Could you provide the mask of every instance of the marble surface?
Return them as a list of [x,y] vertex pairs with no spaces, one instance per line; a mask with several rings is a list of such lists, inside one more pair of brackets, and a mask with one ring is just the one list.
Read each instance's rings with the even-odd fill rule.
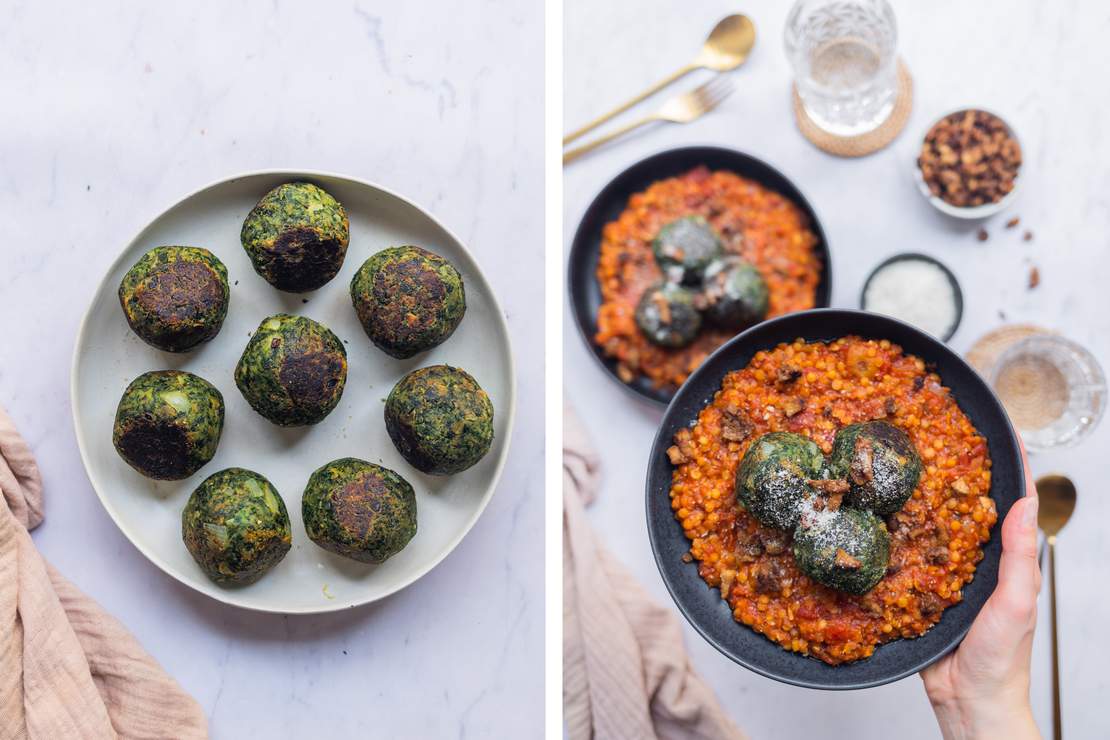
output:
[[[542,150],[542,6],[501,1],[417,3],[275,3],[198,2],[185,4],[0,2],[0,87],[7,102],[0,123],[0,397],[37,454],[46,484],[47,520],[33,537],[46,558],[120,619],[205,708],[215,738],[360,736],[405,737],[535,737],[543,717],[543,514],[542,331]],[[469,246],[498,294],[511,328],[520,384],[511,459],[488,509],[458,549],[419,583],[375,605],[316,618],[263,615],[221,605],[180,585],[149,564],[112,524],[89,486],[76,449],[68,396],[71,352],[81,315],[110,262],[147,221],[186,193],[235,172],[271,167],[308,168],[343,172],[384,184],[425,206]]]
[[[753,153],[780,168],[800,187],[820,215],[833,249],[833,306],[856,307],[865,274],[884,257],[904,250],[933,254],[954,270],[965,291],[965,315],[951,346],[964,352],[982,333],[1006,322],[1032,322],[1062,331],[1092,349],[1105,368],[1110,368],[1110,313],[1107,308],[1110,170],[1103,165],[1110,153],[1105,129],[1110,110],[1104,75],[1110,63],[1110,48],[1104,44],[1110,9],[1095,2],[893,2],[900,26],[900,49],[914,77],[917,94],[907,134],[888,149],[862,160],[839,160],[817,151],[797,133],[792,117],[789,94],[790,69],[782,49],[787,3],[751,0],[740,6],[723,0],[686,4],[655,0],[622,0],[606,3],[565,0],[565,130],[571,129],[690,59],[715,20],[739,9],[753,17],[760,37],[749,63],[731,76],[737,90],[716,113],[688,126],[657,127],[597,152],[566,168],[564,238],[567,245],[590,199],[615,173],[649,153],[684,144],[721,144]],[[1061,536],[1058,552],[1064,729],[1073,738],[1108,737],[1110,726],[1104,707],[1110,646],[1102,632],[1110,607],[1104,583],[1110,498],[1103,495],[1110,419],[1076,448],[1032,457],[1033,472],[1066,471],[1077,483],[1080,495],[1076,516]],[[733,665],[687,627],[687,640],[694,662],[739,724],[755,737],[935,738],[939,733],[917,677],[877,689],[848,693],[823,693],[782,685]],[[606,465],[604,489],[590,513],[595,526],[605,532],[611,547],[658,599],[671,603],[654,565],[643,523],[643,485],[647,455],[662,409],[622,394],[588,355],[564,302],[565,392],[592,430]],[[1027,152],[1025,182],[1013,208],[988,222],[989,241],[978,243],[973,226],[946,220],[924,202],[911,180],[912,142],[935,117],[969,102],[998,110],[1017,127]],[[1041,596],[1041,619],[1033,659],[1033,704],[1041,730],[1051,729],[1046,593]],[[1040,269],[1041,285],[1031,292],[1025,285],[1031,265]],[[1002,228],[1009,216],[1021,216],[1021,229]],[[699,72],[679,87],[690,88],[709,74]],[[1025,227],[1035,232],[1032,242],[1020,241]]]

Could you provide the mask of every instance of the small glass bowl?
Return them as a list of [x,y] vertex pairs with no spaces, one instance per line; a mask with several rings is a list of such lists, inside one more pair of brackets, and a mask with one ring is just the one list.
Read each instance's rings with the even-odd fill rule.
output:
[[[977,106],[966,106],[952,110],[934,119],[920,134],[916,139],[911,163],[913,176],[919,190],[926,199],[939,211],[954,218],[971,220],[984,219],[1000,212],[1009,206],[1014,200],[1019,190],[1028,158],[1024,145],[1013,128],[1005,118],[992,110]],[[1016,141],[1022,152],[1022,162],[1015,177],[1013,189],[999,201],[978,206],[961,207],[950,204],[932,193],[925,182],[918,163],[922,147],[929,132],[944,119],[952,115],[964,113],[973,110],[988,114],[1000,120],[1009,136]]]
[[[1076,445],[1092,432],[1103,416],[1107,399],[1106,377],[1095,357],[1078,343],[1053,333],[1036,334],[1015,343],[1001,354],[991,369],[988,381],[1006,407],[1012,423],[1031,452]],[[1025,377],[1005,376],[1020,367],[1026,371]]]

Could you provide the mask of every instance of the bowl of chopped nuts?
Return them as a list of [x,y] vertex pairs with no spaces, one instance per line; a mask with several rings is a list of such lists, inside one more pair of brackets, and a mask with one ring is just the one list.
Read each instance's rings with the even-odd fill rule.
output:
[[964,219],[979,219],[988,217],[1005,209],[1013,200],[1017,191],[1023,160],[1022,148],[1013,129],[1001,116],[985,110],[971,107],[956,110],[934,121],[923,136],[914,164],[914,176],[920,190],[933,206],[949,216]]

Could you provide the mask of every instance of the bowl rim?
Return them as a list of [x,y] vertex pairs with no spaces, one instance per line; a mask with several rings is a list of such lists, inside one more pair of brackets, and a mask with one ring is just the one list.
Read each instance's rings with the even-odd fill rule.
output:
[[[912,175],[919,191],[934,208],[951,217],[963,220],[983,220],[1008,208],[1014,201],[1020,189],[1028,159],[1024,143],[1007,118],[993,109],[978,105],[965,105],[953,109],[935,118],[925,126],[915,140],[912,162]],[[1015,176],[1013,190],[998,201],[978,206],[955,206],[932,194],[925,182],[918,161],[921,148],[929,132],[946,117],[970,111],[979,111],[995,117],[1002,123],[1006,131],[1017,143],[1022,153],[1022,161]]]
[[[385,599],[415,583],[444,561],[471,531],[488,506],[497,488],[508,458],[516,419],[517,381],[511,334],[500,301],[473,254],[459,237],[428,210],[407,197],[389,188],[365,179],[337,172],[293,167],[276,167],[244,171],[215,179],[178,197],[144,221],[124,245],[97,282],[79,325],[71,358],[69,393],[73,430],[85,475],[104,509],[126,540],[152,564],[177,582],[193,591],[226,605],[252,612],[282,614],[319,614],[356,608]],[[317,607],[273,608],[241,603],[232,599],[235,589],[200,590],[182,578],[156,554],[133,537],[119,514],[106,498],[93,474],[88,452],[82,432],[83,418],[78,402],[78,377],[83,347],[96,300],[122,265],[133,245],[141,239],[151,225],[185,202],[210,190],[236,181],[256,177],[282,177],[290,181],[332,179],[375,190],[412,208],[447,235],[474,267],[472,278],[477,278],[490,297],[499,330],[505,338],[508,361],[508,405],[503,446],[481,502],[465,525],[434,559],[395,587],[372,598],[322,604]]]
[[[654,461],[661,459],[672,442],[665,432],[676,424],[676,419],[696,385],[688,380],[678,391],[659,423],[647,463],[645,479],[645,513],[649,539],[656,566],[672,600],[687,621],[702,638],[730,660],[762,676],[799,687],[824,690],[856,690],[876,687],[897,681],[919,672],[954,650],[970,630],[974,616],[932,655],[911,662],[907,667],[872,680],[833,683],[785,675],[735,651],[715,638],[687,604],[678,595],[679,578],[671,571],[679,567],[664,560],[660,545],[665,535],[660,528],[675,521],[669,505],[663,519],[657,522],[652,510]],[[759,324],[736,336],[716,351],[691,374],[691,379],[700,374],[708,374],[718,359],[726,357],[749,343],[756,332],[772,331],[780,324],[811,321],[820,317],[839,318],[841,326],[850,326],[860,317],[886,324],[930,346],[979,380],[992,411],[1002,420],[1005,433],[1002,439],[988,441],[1006,448],[991,448],[992,471],[999,467],[998,461],[1006,458],[1015,464],[1025,478],[1019,439],[1001,403],[988,384],[961,356],[935,337],[907,323],[886,315],[852,309],[820,308],[785,315]],[[816,659],[789,651],[743,624],[734,623],[735,628],[749,630],[791,660],[808,661]],[[1001,542],[1001,525],[1006,512],[1000,511],[998,520],[992,530],[992,539]],[[707,398],[693,398],[698,413],[712,398],[712,394]],[[886,646],[904,642],[904,638],[877,646],[876,652]],[[977,577],[986,560],[985,556],[977,566]],[[958,607],[967,601],[962,600],[950,608]],[[701,579],[695,571],[691,577]],[[751,347],[756,351],[765,347]],[[929,631],[940,625],[940,620]],[[845,331],[842,336],[855,332]]]
[[[816,308],[827,308],[831,303],[833,279],[832,255],[828,237],[817,211],[792,178],[765,160],[741,150],[717,144],[687,144],[655,151],[628,164],[602,186],[581,212],[573,235],[565,269],[566,288],[575,327],[589,354],[603,373],[632,397],[666,407],[679,389],[649,391],[636,384],[625,383],[616,374],[613,360],[603,356],[593,340],[598,317],[580,309],[579,300],[593,291],[601,292],[594,274],[589,285],[581,285],[575,279],[576,265],[586,259],[595,265],[600,252],[600,233],[596,239],[598,247],[594,248],[594,239],[586,229],[587,219],[613,198],[613,191],[639,169],[663,160],[696,154],[746,160],[788,184],[797,194],[797,198],[781,193],[804,211],[811,221],[810,228],[819,239],[815,249],[821,261],[821,276],[816,293]],[[703,161],[704,166],[714,168]]]
[[952,324],[940,338],[944,342],[948,342],[956,333],[962,321],[964,304],[961,286],[954,274],[943,262],[927,254],[916,252],[903,252],[891,256],[878,263],[870,272],[864,282],[859,295],[859,305],[861,310],[868,311],[872,313],[880,313],[869,309],[866,305],[866,297],[867,291],[872,281],[881,270],[894,263],[905,261],[920,261],[930,263],[941,269],[952,288],[956,311],[956,317]]

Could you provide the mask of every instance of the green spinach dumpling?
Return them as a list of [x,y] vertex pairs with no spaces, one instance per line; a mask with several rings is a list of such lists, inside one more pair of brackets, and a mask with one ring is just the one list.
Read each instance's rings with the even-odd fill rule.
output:
[[808,481],[821,478],[824,465],[824,458],[819,447],[811,440],[801,435],[788,432],[772,432],[755,439],[748,448],[737,471],[735,482],[735,491],[741,503],[758,520],[767,526],[789,531],[795,527],[806,504],[814,499],[815,491]]
[[256,272],[276,288],[283,291],[299,293],[317,289],[332,279],[342,266],[349,241],[349,219],[342,205],[322,188],[306,181],[281,184],[263,196],[244,221],[241,231],[241,242]]
[[171,352],[186,352],[211,339],[218,333],[227,314],[230,295],[226,266],[207,249],[183,246],[161,246],[150,250],[126,273],[118,289],[119,300],[130,328],[145,342],[161,350]]
[[221,586],[246,585],[256,581],[283,559],[292,546],[290,520],[282,498],[266,478],[252,471],[240,468],[228,468],[214,474],[203,481],[192,494],[182,514],[182,536],[187,549],[208,577]]
[[689,289],[672,283],[660,283],[646,290],[638,304],[635,313],[635,319],[638,327],[648,341],[659,346],[670,348],[679,348],[690,344],[697,336],[702,324],[702,318],[696,307],[696,294]]
[[707,319],[719,327],[736,331],[744,329],[765,319],[768,309],[768,288],[756,267],[740,257],[731,256],[714,260],[706,269],[702,293]]
[[307,534],[312,541],[322,548],[357,561],[368,563],[381,563],[402,550],[417,533],[416,502],[413,487],[394,471],[356,458],[343,458],[324,465],[312,474],[303,495],[302,514]]
[[465,470],[478,462],[489,451],[493,438],[493,406],[487,394],[469,373],[442,364],[414,370],[399,381],[389,394],[385,407],[386,429],[396,448],[411,465],[422,472],[434,475],[449,475]]
[[793,549],[796,562],[800,570],[814,580],[831,588],[857,595],[870,591],[884,576],[889,563],[890,549],[890,538],[884,523],[871,512],[845,508],[804,513],[795,529]]
[[722,253],[722,248],[720,238],[707,221],[699,216],[687,216],[672,221],[662,227],[653,241],[652,246],[656,262],[665,276],[670,280],[686,284],[695,285],[701,282],[703,273],[708,264]]
[[215,455],[223,429],[225,409],[223,397],[219,390],[202,378],[189,372],[168,370],[144,373],[129,384],[118,405],[113,430],[113,443],[120,456],[132,467],[146,477],[162,480],[180,480],[191,476]]
[[451,263],[438,255],[416,246],[401,246],[384,250],[370,257],[354,275],[350,287],[352,302],[363,328],[375,345],[392,357],[405,359],[435,347],[450,337],[461,321],[465,312],[465,294],[461,276]]
[[909,437],[900,429],[885,421],[875,420],[851,425],[840,430],[835,439],[829,462],[832,477],[848,480],[849,488],[845,501],[847,505],[872,511],[880,515],[888,515],[901,509],[916,488],[922,472],[922,463]]
[[336,407],[343,393],[347,372],[346,350],[336,335],[325,326],[308,318],[277,313],[263,320],[250,339],[235,369],[236,385],[252,408],[273,423],[282,426],[302,426],[319,423]]

